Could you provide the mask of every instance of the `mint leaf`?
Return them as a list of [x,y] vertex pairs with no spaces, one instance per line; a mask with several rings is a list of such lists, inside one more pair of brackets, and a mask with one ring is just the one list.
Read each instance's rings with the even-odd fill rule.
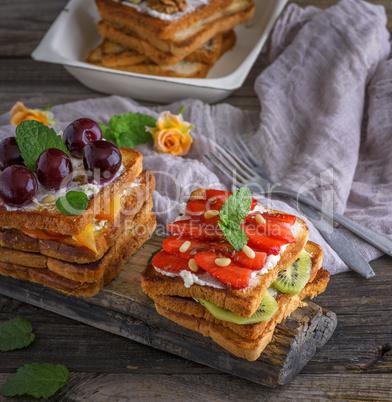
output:
[[249,189],[244,187],[231,194],[228,198],[222,207],[219,216],[221,220],[226,226],[230,226],[233,223],[239,225],[245,217],[249,214],[251,206],[252,198]]
[[101,129],[103,138],[110,141],[108,138],[106,138],[108,135],[108,129],[106,125],[102,123],[97,122],[99,123],[97,123]]
[[248,244],[248,238],[245,232],[238,224],[236,228],[232,227],[229,227],[218,221],[218,224],[224,235],[229,243],[234,247],[237,252],[241,251],[244,245]]
[[162,247],[158,249],[152,253],[147,263],[148,264],[150,264],[152,261],[153,257],[161,251],[164,249]]
[[0,325],[0,351],[9,351],[26,347],[35,340],[35,336],[32,332],[32,327],[31,323],[27,320],[20,317],[16,317],[5,322]]
[[86,209],[88,205],[89,200],[86,194],[80,191],[69,191],[66,195],[58,198],[56,202],[56,206],[59,211],[66,215],[81,215]]
[[117,146],[133,148],[136,146],[153,140],[151,133],[147,131],[145,127],[154,127],[156,124],[156,119],[151,116],[139,113],[129,113],[113,116],[109,122],[109,133],[107,135]]
[[54,394],[58,390],[66,384],[70,374],[67,368],[62,365],[56,365],[48,363],[31,363],[33,364],[28,364],[18,369],[16,374],[12,375],[5,384],[1,387],[0,392],[1,395],[8,397],[28,395],[38,398],[44,398],[46,399]]
[[30,170],[34,172],[36,162],[40,154],[45,150],[51,148],[57,148],[63,151],[69,156],[69,152],[64,143],[61,137],[57,135],[53,128],[51,128],[40,122],[33,120],[31,121],[24,121],[19,124],[16,129],[16,140],[25,164]]

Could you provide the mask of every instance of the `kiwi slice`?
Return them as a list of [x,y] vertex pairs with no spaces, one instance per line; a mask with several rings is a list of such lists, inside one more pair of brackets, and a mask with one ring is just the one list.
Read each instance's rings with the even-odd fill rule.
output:
[[253,324],[261,322],[267,321],[275,314],[279,307],[274,297],[267,292],[266,292],[256,312],[251,316],[246,318],[238,315],[228,310],[218,306],[210,301],[203,299],[197,299],[214,317],[218,319],[236,324],[242,325]]
[[271,286],[276,289],[283,293],[294,294],[300,293],[307,283],[309,281],[312,264],[311,256],[303,249],[298,259],[290,266],[286,269],[279,272],[277,278]]

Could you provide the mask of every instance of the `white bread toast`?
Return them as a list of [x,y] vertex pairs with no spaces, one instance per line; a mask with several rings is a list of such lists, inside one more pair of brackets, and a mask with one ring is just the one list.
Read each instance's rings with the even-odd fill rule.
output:
[[[142,274],[142,288],[149,295],[161,295],[187,297],[192,297],[206,299],[219,306],[227,309],[243,317],[249,317],[257,310],[264,295],[268,288],[275,280],[280,270],[284,270],[296,260],[307,242],[309,231],[303,219],[297,218],[295,226],[296,230],[293,234],[295,238],[295,242],[285,246],[284,250],[280,252],[280,258],[276,265],[271,267],[266,273],[256,275],[252,280],[248,287],[239,290],[226,288],[223,289],[210,286],[203,286],[195,284],[189,287],[184,287],[184,281],[180,276],[170,277],[159,272],[150,264]],[[191,195],[190,200],[202,198],[205,189],[200,189],[195,191]],[[272,213],[283,213],[279,211],[269,210]]]
[[[3,249],[0,260],[4,262],[7,254],[12,255],[12,258],[16,259],[16,253],[5,252],[5,250],[11,249],[15,251],[27,252],[31,254],[30,263],[39,264],[35,267],[44,267],[45,256],[80,264],[84,264],[98,260],[102,258],[104,254],[113,244],[125,229],[132,224],[132,220],[142,207],[149,199],[155,188],[155,179],[153,174],[148,171],[143,171],[137,178],[132,186],[125,191],[120,200],[121,204],[121,208],[116,216],[114,220],[101,221],[97,221],[97,225],[94,225],[94,235],[97,252],[93,251],[72,238],[67,239],[67,243],[63,240],[52,240],[33,238],[25,234],[20,229],[0,228],[0,245]],[[39,253],[43,256],[31,255],[34,253]]]

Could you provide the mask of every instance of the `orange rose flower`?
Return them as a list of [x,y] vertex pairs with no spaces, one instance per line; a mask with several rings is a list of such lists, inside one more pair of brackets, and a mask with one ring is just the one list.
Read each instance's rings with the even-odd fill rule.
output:
[[53,118],[53,114],[48,111],[41,111],[37,109],[30,109],[24,106],[23,102],[16,102],[14,106],[10,110],[11,117],[10,124],[19,125],[22,121],[27,120],[35,120],[43,123],[47,125],[54,124],[57,122]]
[[155,129],[147,127],[147,129],[153,136],[155,150],[160,153],[166,153],[178,156],[186,155],[189,151],[193,141],[193,139],[189,133],[193,127],[190,123],[183,121],[182,114],[183,108],[179,115],[173,115],[168,111],[162,112],[157,121]]

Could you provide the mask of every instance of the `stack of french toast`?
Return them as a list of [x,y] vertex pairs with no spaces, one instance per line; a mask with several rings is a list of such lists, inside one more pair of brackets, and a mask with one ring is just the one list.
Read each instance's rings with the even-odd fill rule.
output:
[[[155,180],[152,173],[142,169],[142,156],[138,151],[128,148],[119,148],[105,140],[90,141],[88,148],[93,150],[90,158],[84,146],[83,156],[73,156],[72,145],[70,158],[66,153],[54,148],[43,151],[36,163],[33,172],[24,165],[22,160],[19,165],[10,163],[0,174],[0,197],[2,201],[0,208],[0,274],[41,284],[71,295],[88,297],[97,294],[101,288],[117,276],[127,259],[137,251],[149,237],[156,227],[156,220],[152,210],[152,193],[155,187]],[[98,171],[97,157],[103,156],[100,160],[107,164],[112,164],[113,157],[117,158],[117,166],[109,180],[90,180],[88,161],[92,159]],[[58,166],[60,174],[64,169],[64,162],[69,159],[73,163],[63,181],[68,183],[59,189],[59,185],[49,186],[41,172],[47,169],[46,178],[52,179]],[[58,203],[67,199],[68,194],[86,197],[85,210],[73,212],[72,208],[68,211]],[[12,154],[9,144],[16,138],[10,137],[0,144],[0,157],[7,160],[7,153]],[[23,198],[17,193],[21,188],[25,193],[33,190],[30,199]],[[91,140],[91,130],[84,129],[83,136]],[[20,151],[15,142],[13,152]],[[69,205],[76,207],[71,198],[69,198]],[[110,165],[104,175],[109,175]],[[23,183],[23,189],[16,181]],[[27,179],[30,187],[25,186]],[[22,144],[19,139],[19,149]]]
[[[208,189],[200,189],[193,192],[183,214],[174,223],[167,225],[167,230],[173,234],[163,242],[162,250],[154,256],[142,275],[142,288],[154,301],[157,312],[180,325],[212,338],[219,345],[234,355],[252,361],[256,360],[271,340],[276,326],[298,308],[303,306],[305,297],[313,298],[324,291],[329,280],[329,273],[321,267],[323,252],[318,245],[308,240],[308,229],[304,221],[297,217],[260,206],[255,199],[250,200],[247,208],[232,202],[241,198],[237,193]],[[237,212],[242,210],[242,215],[239,220]],[[242,232],[247,236],[243,239]]]
[[136,73],[163,76],[191,78],[205,78],[209,70],[224,53],[235,45],[236,37],[233,28],[247,21],[254,15],[254,0],[112,0],[95,0],[97,7],[102,19],[97,25],[98,31],[104,39],[101,45],[91,51],[87,57],[87,62],[101,66]]

